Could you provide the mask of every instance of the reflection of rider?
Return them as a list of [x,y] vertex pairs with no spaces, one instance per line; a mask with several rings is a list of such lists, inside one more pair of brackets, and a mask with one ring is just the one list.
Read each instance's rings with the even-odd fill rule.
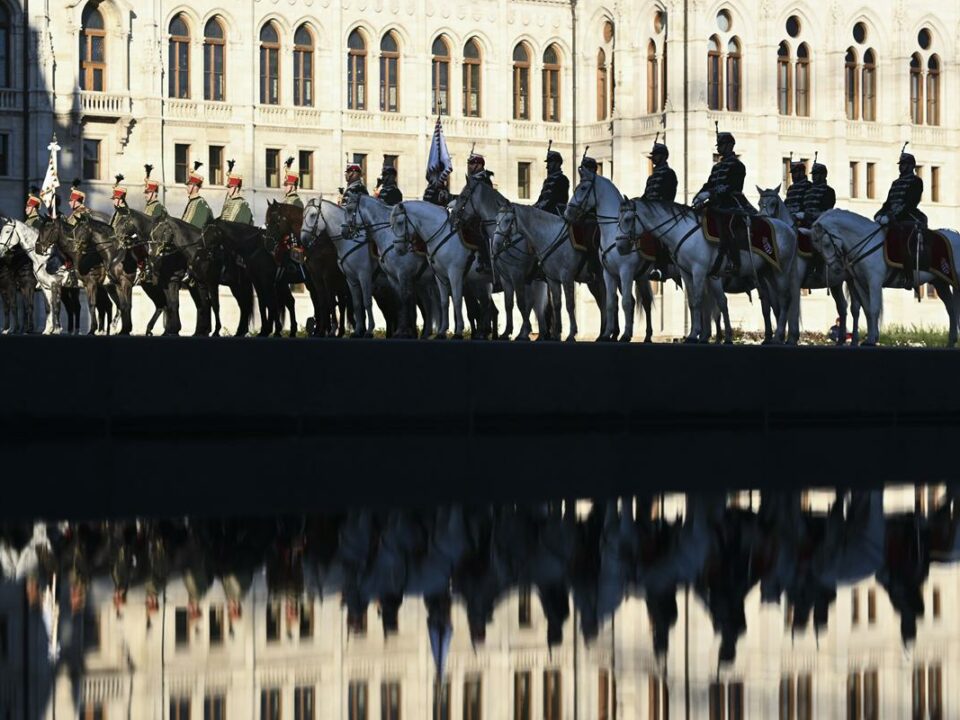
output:
[[707,205],[710,211],[718,220],[720,227],[720,246],[717,260],[710,274],[716,276],[719,272],[724,256],[727,260],[732,275],[739,275],[741,249],[745,249],[746,228],[743,216],[756,214],[743,193],[746,169],[734,152],[735,138],[729,131],[717,134],[717,147],[720,158],[714,165],[707,181],[698,193],[693,202],[694,208],[699,209]]

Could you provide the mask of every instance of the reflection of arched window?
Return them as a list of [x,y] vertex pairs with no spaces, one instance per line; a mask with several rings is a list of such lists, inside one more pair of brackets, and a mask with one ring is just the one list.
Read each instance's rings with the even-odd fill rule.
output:
[[741,90],[742,86],[741,46],[737,38],[733,38],[728,42],[726,66],[726,86],[727,98],[726,107],[728,111],[740,111],[742,106]]
[[5,4],[0,1],[0,87],[10,87],[11,83],[11,20],[9,11]]
[[382,37],[380,45],[380,110],[387,112],[399,112],[399,95],[398,70],[400,53],[396,36],[391,30]]
[[845,58],[845,66],[844,79],[845,87],[844,92],[846,117],[850,120],[857,120],[859,117],[859,104],[858,59],[856,50],[852,47],[847,50]]
[[913,124],[923,124],[923,89],[922,66],[922,59],[918,53],[912,55],[910,62],[910,94],[911,116]]
[[467,117],[480,117],[481,85],[481,54],[479,45],[476,39],[469,39],[464,48],[464,54],[462,79],[463,93],[463,114]]
[[529,90],[530,56],[527,46],[523,43],[518,43],[513,50],[513,119],[530,120],[529,103]]
[[778,50],[777,69],[777,78],[778,110],[781,115],[789,115],[792,111],[792,102],[790,62],[790,50],[788,45],[785,41],[780,43]]
[[441,36],[435,39],[432,45],[432,110],[442,115],[449,115],[450,85],[449,81],[450,59],[450,48],[445,38]]
[[555,45],[551,45],[545,51],[543,57],[543,85],[542,89],[543,97],[543,121],[558,122],[560,118],[560,87],[559,83],[560,71],[560,60],[559,53]]
[[105,86],[105,54],[106,36],[104,20],[102,15],[93,3],[87,5],[83,12],[80,39],[80,86],[82,90],[103,92]]
[[276,26],[273,22],[267,22],[260,31],[260,104],[279,105],[279,57],[280,47],[279,36]]
[[708,76],[707,80],[708,90],[708,106],[710,110],[718,110],[722,109],[722,76],[721,51],[719,39],[713,35],[708,42]]
[[312,31],[306,24],[302,24],[297,29],[294,36],[294,105],[301,106],[314,106],[314,51],[315,43]]
[[597,108],[597,120],[605,120],[607,117],[607,86],[608,80],[606,60],[606,54],[601,47],[597,54],[596,78],[597,86],[596,90]]
[[795,85],[796,95],[796,115],[802,117],[808,117],[810,113],[810,55],[808,46],[802,42],[797,49],[796,72],[796,81]]
[[221,22],[216,18],[212,18],[206,24],[204,31],[204,100],[223,101],[225,97],[225,34]]
[[868,49],[864,54],[863,60],[862,79],[862,119],[865,121],[876,121],[876,60],[874,50]]
[[189,79],[189,63],[190,31],[183,14],[178,14],[170,23],[169,28],[168,69],[169,84],[168,93],[171,98],[190,98]]
[[658,57],[656,44],[654,40],[650,40],[648,44],[647,53],[647,111],[652,114],[662,111],[660,84],[661,76],[660,65]]
[[927,65],[927,80],[926,84],[927,94],[927,124],[936,126],[940,125],[940,62],[937,55],[932,55],[929,59]]
[[353,30],[349,36],[348,41],[348,65],[347,72],[348,94],[348,109],[362,110],[366,109],[366,57],[367,53],[365,39],[359,30]]

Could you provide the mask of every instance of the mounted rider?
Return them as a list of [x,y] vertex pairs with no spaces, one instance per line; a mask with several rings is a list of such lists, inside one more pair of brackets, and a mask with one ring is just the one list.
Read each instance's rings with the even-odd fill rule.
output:
[[[599,256],[599,229],[594,218],[590,223],[587,236],[581,240],[589,249],[586,253],[586,264],[595,279],[603,279],[603,268]],[[599,165],[595,158],[591,157],[586,154],[590,147],[586,145],[578,170],[581,183],[598,175]],[[576,225],[580,225],[584,222],[583,218],[574,225],[570,227],[569,232],[573,233]]]
[[299,184],[299,174],[291,168],[295,159],[292,156],[287,158],[284,164],[284,180],[283,187],[285,191],[283,203],[296,206],[302,210],[304,205],[297,192]]
[[726,258],[730,272],[736,276],[740,269],[740,251],[746,248],[747,231],[745,217],[757,214],[743,193],[746,171],[744,164],[740,161],[734,151],[736,140],[730,132],[718,132],[716,137],[717,149],[720,157],[713,167],[707,181],[692,201],[694,209],[699,210],[705,207],[717,218],[720,228],[720,244],[717,261],[711,271],[712,276],[718,276],[724,258]]
[[356,221],[360,197],[370,195],[362,180],[362,168],[360,164],[353,162],[347,162],[345,169],[345,178],[347,185],[345,189],[341,189],[341,198],[339,203],[344,210],[348,221],[343,227],[343,234],[347,237],[355,237],[357,233]]
[[206,201],[200,194],[204,179],[198,170],[204,163],[195,161],[187,179],[187,189],[188,201],[181,219],[201,229],[213,221],[213,213]]
[[448,186],[448,181],[445,176],[443,179],[438,178],[429,182],[422,197],[423,201],[442,207],[446,207],[450,201],[450,196]]
[[665,144],[658,142],[659,136],[654,143],[649,156],[653,164],[653,171],[647,179],[642,199],[649,201],[656,201],[668,203],[675,202],[678,185],[676,173],[668,164],[669,150]]
[[167,214],[165,207],[159,202],[158,197],[160,187],[158,181],[150,177],[153,169],[153,165],[145,163],[144,167],[145,171],[144,186],[143,194],[145,199],[144,213],[154,219],[161,217]]
[[68,226],[73,227],[89,218],[89,210],[85,205],[86,193],[80,189],[81,181],[75,178],[71,186],[71,192],[69,198],[69,205],[72,211],[65,221]]
[[806,195],[812,187],[812,183],[807,178],[806,165],[802,160],[794,161],[791,152],[790,168],[791,180],[791,184],[787,191],[784,202],[795,222],[799,224],[799,217],[803,211]]
[[398,186],[397,181],[397,169],[392,165],[384,164],[381,172],[381,176],[378,180],[376,195],[379,200],[390,206],[394,206],[403,201],[403,195]]
[[907,250],[905,254],[904,274],[910,279],[914,274],[915,252],[910,246],[916,236],[921,239],[928,226],[928,218],[919,208],[924,189],[923,181],[916,173],[916,158],[905,151],[907,143],[905,142],[898,161],[900,174],[891,185],[886,201],[874,217],[875,221],[887,227],[887,237],[894,233],[907,238]]
[[569,199],[570,184],[568,177],[562,172],[563,156],[558,152],[552,150],[552,141],[550,139],[545,160],[546,164],[547,174],[542,186],[541,193],[533,206],[553,214],[561,214]]
[[[467,181],[474,180],[493,188],[492,177],[495,173],[485,169],[485,157],[472,149],[467,161]],[[492,273],[489,243],[484,241],[476,243],[478,248],[477,257],[477,272],[482,273]]]
[[125,179],[122,174],[115,175],[115,182],[112,193],[112,202],[115,209],[110,224],[116,234],[119,223],[125,216],[129,214],[129,207],[127,203],[127,189],[121,185]]
[[40,197],[42,191],[37,187],[32,185],[26,199],[24,223],[30,228],[37,229],[43,224],[44,220],[40,214],[39,210],[43,203]]
[[812,170],[812,182],[804,197],[803,209],[800,219],[803,226],[810,227],[825,212],[836,207],[836,194],[833,188],[827,184],[828,169],[825,165],[818,162],[815,154]]
[[239,173],[234,173],[235,159],[228,160],[227,193],[219,218],[226,221],[250,225],[254,224],[252,212],[248,203],[241,195],[243,179]]

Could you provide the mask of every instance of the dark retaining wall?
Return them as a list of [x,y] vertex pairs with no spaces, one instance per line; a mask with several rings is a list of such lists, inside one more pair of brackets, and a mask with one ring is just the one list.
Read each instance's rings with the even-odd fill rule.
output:
[[960,355],[956,351],[618,345],[220,339],[2,337],[1,344],[0,440],[5,496],[0,515],[95,516],[142,514],[251,513],[333,508],[362,504],[429,503],[450,500],[503,500],[726,486],[754,487],[937,481],[956,477],[960,439]]

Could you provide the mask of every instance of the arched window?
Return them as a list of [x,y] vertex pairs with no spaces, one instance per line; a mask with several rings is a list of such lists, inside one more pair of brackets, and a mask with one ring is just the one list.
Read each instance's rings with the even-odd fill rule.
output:
[[398,70],[400,53],[396,35],[391,30],[382,37],[380,45],[380,110],[386,112],[399,112],[399,95]]
[[523,43],[518,43],[513,50],[513,119],[530,120],[529,97],[530,56],[528,47]]
[[862,119],[865,121],[876,121],[876,60],[874,51],[869,49],[864,53],[862,75],[862,99],[861,103],[862,111]]
[[927,94],[927,124],[935,126],[940,126],[940,62],[937,55],[932,55],[929,59],[927,65],[927,80],[926,84]]
[[171,98],[190,98],[189,77],[189,64],[190,32],[184,14],[178,14],[170,23],[169,27],[168,70],[169,86],[168,93]]
[[727,98],[726,107],[728,111],[740,111],[742,107],[742,99],[741,95],[742,79],[741,45],[735,36],[728,42],[726,66],[726,88]]
[[848,120],[855,120],[859,119],[859,85],[858,58],[856,50],[851,47],[846,51],[845,61],[844,84],[845,112]]
[[260,30],[260,104],[277,105],[280,99],[279,95],[280,79],[279,57],[280,49],[279,34],[276,26],[272,21],[265,24]]
[[313,32],[306,24],[301,24],[294,33],[294,106],[314,106],[314,54],[315,42]]
[[105,88],[105,72],[106,36],[104,20],[102,15],[93,3],[87,5],[83,12],[80,39],[80,90],[103,92]]
[[606,54],[602,48],[599,48],[597,56],[596,78],[597,84],[596,94],[597,104],[597,120],[605,120],[607,117],[607,85],[608,81],[606,59]]
[[463,53],[464,57],[462,78],[463,94],[463,114],[467,117],[480,117],[481,87],[481,54],[479,44],[476,39],[469,39],[465,46]]
[[10,87],[12,83],[11,80],[11,20],[9,11],[5,4],[0,1],[0,87]]
[[795,109],[796,107],[796,115],[802,117],[809,117],[810,113],[810,54],[809,49],[806,43],[801,43],[797,49],[796,72],[796,80],[795,84],[796,96]]
[[650,40],[648,44],[647,53],[647,111],[651,114],[660,112],[662,108],[660,103],[661,95],[659,86],[660,80],[660,67],[655,40]]
[[778,50],[777,69],[777,78],[778,110],[780,115],[790,115],[792,111],[792,95],[790,61],[790,50],[788,45],[785,41],[780,43]]
[[450,84],[449,80],[450,60],[450,46],[444,37],[440,36],[435,39],[432,45],[432,110],[442,115],[448,115],[450,108]]
[[914,124],[923,124],[923,94],[922,59],[918,53],[912,55],[910,62],[910,91],[911,119]]
[[560,59],[558,50],[555,45],[551,45],[545,51],[543,57],[542,85],[543,107],[543,120],[550,122],[559,122],[560,118]]
[[204,30],[204,99],[211,101],[225,101],[225,35],[223,26],[218,18],[211,18],[206,24]]
[[722,109],[722,90],[723,84],[722,79],[721,48],[719,40],[716,36],[712,36],[708,42],[708,75],[707,79],[708,93],[708,106],[710,110],[718,110]]
[[366,109],[366,59],[367,53],[365,39],[359,30],[353,30],[348,38],[348,62],[347,73],[348,95],[348,109],[361,110]]

